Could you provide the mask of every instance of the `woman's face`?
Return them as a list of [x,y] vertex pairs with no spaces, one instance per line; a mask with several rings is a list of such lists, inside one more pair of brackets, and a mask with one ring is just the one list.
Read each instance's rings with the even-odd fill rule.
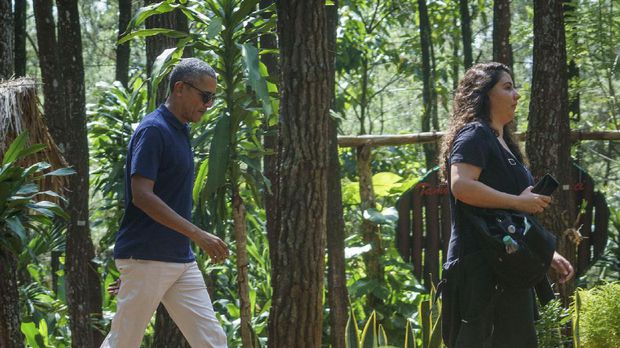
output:
[[490,101],[490,118],[493,123],[498,123],[502,126],[513,120],[518,100],[520,96],[513,84],[511,76],[505,72],[501,72],[500,78],[494,87],[487,93]]

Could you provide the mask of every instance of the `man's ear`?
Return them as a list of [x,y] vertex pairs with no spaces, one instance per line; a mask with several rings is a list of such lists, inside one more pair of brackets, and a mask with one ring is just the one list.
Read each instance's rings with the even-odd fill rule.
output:
[[173,93],[177,93],[182,91],[184,87],[184,85],[182,81],[177,81],[173,86],[172,94]]

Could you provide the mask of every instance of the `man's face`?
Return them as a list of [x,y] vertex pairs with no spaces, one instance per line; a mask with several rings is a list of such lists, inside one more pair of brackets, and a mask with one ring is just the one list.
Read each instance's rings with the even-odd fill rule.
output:
[[214,95],[216,90],[217,84],[216,80],[212,77],[205,75],[192,81],[181,82],[182,94],[182,101],[183,111],[181,117],[183,122],[199,122],[205,113],[213,104],[213,99],[212,99],[205,103],[203,95],[210,93]]

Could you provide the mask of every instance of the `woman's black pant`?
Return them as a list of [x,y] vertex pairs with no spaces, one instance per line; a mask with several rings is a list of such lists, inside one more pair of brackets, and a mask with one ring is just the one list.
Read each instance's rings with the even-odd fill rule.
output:
[[442,328],[445,344],[451,348],[537,348],[537,340],[534,322],[536,309],[534,299],[534,291],[530,289],[502,289],[496,282],[492,272],[485,258],[479,252],[464,257],[444,271],[444,277],[445,283],[442,287]]

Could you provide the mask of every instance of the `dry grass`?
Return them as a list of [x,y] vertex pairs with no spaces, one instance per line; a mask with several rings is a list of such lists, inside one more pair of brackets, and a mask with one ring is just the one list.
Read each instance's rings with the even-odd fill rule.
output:
[[[21,165],[28,166],[38,162],[48,162],[55,169],[68,166],[62,155],[52,138],[45,123],[44,118],[40,110],[40,103],[36,93],[37,82],[32,78],[27,78],[12,79],[0,82],[0,153],[2,157],[11,142],[22,132],[27,130],[29,134],[29,144],[46,144],[45,149],[23,160]],[[41,181],[41,190],[52,190],[60,194],[64,193],[67,184],[66,178],[53,176]]]

